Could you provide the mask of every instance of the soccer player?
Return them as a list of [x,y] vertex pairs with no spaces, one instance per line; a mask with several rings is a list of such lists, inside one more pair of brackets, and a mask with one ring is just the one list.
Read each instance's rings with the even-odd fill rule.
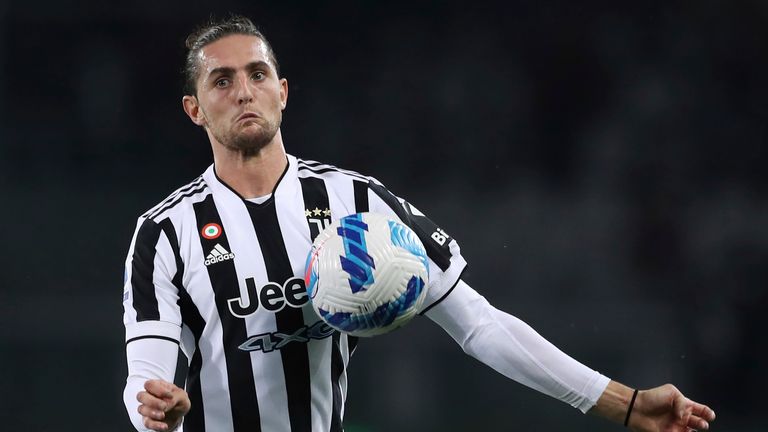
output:
[[465,264],[456,241],[410,204],[392,194],[375,179],[328,165],[296,158],[285,153],[280,127],[288,96],[288,81],[280,77],[277,59],[266,38],[244,17],[234,17],[202,27],[187,39],[186,86],[182,107],[191,120],[206,132],[213,150],[213,163],[202,175],[141,216],[127,257],[123,300],[128,374],[123,400],[136,430],[173,431],[341,431],[347,385],[346,369],[357,340],[325,326],[309,305],[302,277],[306,255],[315,236],[331,221],[356,212],[375,211],[404,221],[422,238],[430,259],[430,284],[422,313],[447,331],[466,352],[510,378],[576,407],[641,431],[687,431],[707,428],[716,415],[707,406],[691,401],[670,384],[639,391],[613,381],[564,354],[515,317],[494,308],[460,278]]

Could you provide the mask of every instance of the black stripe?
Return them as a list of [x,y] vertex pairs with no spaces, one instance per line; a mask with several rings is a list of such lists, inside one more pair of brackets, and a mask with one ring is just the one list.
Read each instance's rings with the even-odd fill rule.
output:
[[147,339],[157,339],[169,341],[173,343],[178,345],[180,343],[177,340],[169,337],[157,335],[143,335],[145,336],[140,336],[132,338],[126,341],[126,345],[130,343],[138,340]]
[[188,360],[186,356],[183,351],[179,347],[177,355],[177,362],[175,370],[173,382],[177,387],[181,388],[185,387],[186,380],[188,372]]
[[306,166],[310,166],[329,165],[316,161],[302,159],[298,159],[298,163],[301,164],[308,165]]
[[358,173],[352,171],[342,170],[338,168],[332,166],[328,166],[324,168],[320,168],[304,166],[299,165],[298,170],[301,171],[308,171],[317,174],[322,174],[328,172],[336,172],[364,180],[367,180],[366,177]]
[[205,432],[204,409],[200,376],[202,365],[202,356],[200,350],[200,340],[206,323],[186,290],[179,291],[179,305],[181,310],[182,320],[192,333],[195,340],[195,350],[189,363],[186,378],[186,383],[185,387],[191,402],[191,410],[185,415],[184,422],[184,430],[187,432]]
[[[355,180],[353,183],[355,209],[357,213],[369,212],[369,199],[368,195],[369,185],[369,181],[359,181]],[[348,335],[347,341],[349,357],[351,357],[359,342],[359,338],[357,337]]]
[[[332,391],[333,400],[330,432],[343,432],[341,415],[343,400],[339,385],[340,378],[344,371],[344,365],[340,349],[339,340],[340,334],[337,330],[332,337],[331,368],[331,378],[330,383]],[[329,209],[330,207],[327,190],[325,183],[322,179],[311,177],[300,178],[304,203],[306,209]],[[310,218],[307,219],[312,242],[320,232],[316,223],[311,222]],[[330,223],[330,217],[328,217],[328,223]]]
[[466,266],[460,274],[456,281],[446,293],[433,303],[421,311],[418,315],[423,315],[427,313],[431,309],[443,301],[455,288],[461,279],[463,274],[466,269]]
[[358,181],[353,181],[354,196],[355,208],[357,213],[368,212],[369,210],[368,187],[368,182]]
[[[309,359],[307,345],[300,343],[289,343],[280,350],[284,370],[291,432],[311,432],[311,397]],[[275,203],[274,199],[258,205],[245,201],[246,205],[255,230],[264,260],[269,281],[281,284],[294,275],[278,221]],[[305,325],[302,309],[287,307],[275,314],[277,331],[286,334],[292,334]]]
[[203,184],[196,188],[176,197],[175,199],[157,210],[151,213],[149,217],[151,219],[155,218],[164,212],[171,209],[177,205],[185,198],[194,195],[203,191],[207,188],[207,184],[203,183]]
[[[299,178],[302,190],[305,209],[310,210],[317,209],[321,211],[330,210],[328,195],[325,183],[322,179],[313,177],[307,177],[303,178]],[[323,214],[317,215],[307,216],[307,221],[310,231],[310,240],[313,241],[319,234],[321,230],[318,224],[310,221],[312,219],[321,221],[323,223],[322,228],[327,227],[326,222],[330,225],[331,217]]]
[[340,378],[344,371],[344,364],[340,348],[340,332],[334,331],[332,338],[331,367],[331,382],[333,398],[333,409],[331,419],[330,432],[343,432],[341,413],[344,401],[341,394],[340,383]]
[[133,295],[133,306],[137,314],[137,321],[159,320],[160,316],[153,278],[156,249],[162,228],[152,220],[145,219],[139,229],[136,237],[132,259],[131,283]]
[[169,202],[175,198],[180,194],[194,187],[202,181],[202,175],[201,175],[191,182],[175,191],[158,204],[146,212],[142,217],[146,217],[157,209]]
[[[234,316],[229,312],[227,300],[240,297],[239,284],[233,260],[226,260],[206,266],[214,293],[216,305],[223,331],[223,344],[226,363],[234,430],[239,431],[243,430],[254,431],[260,430],[260,416],[250,356],[248,352],[238,349],[239,345],[248,338],[245,320]],[[218,244],[230,251],[232,250],[228,241],[225,227],[216,208],[212,195],[208,195],[206,199],[193,205],[197,221],[197,228],[199,234],[206,224],[215,223],[222,227],[220,235],[213,239],[207,239],[198,234],[204,257]]]

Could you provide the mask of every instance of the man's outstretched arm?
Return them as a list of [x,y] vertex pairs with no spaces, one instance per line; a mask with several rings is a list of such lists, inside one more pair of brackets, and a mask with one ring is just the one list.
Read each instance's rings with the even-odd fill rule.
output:
[[[620,424],[624,423],[634,390],[610,379],[580,363],[558,349],[521,320],[493,307],[480,295],[463,281],[459,281],[454,290],[438,304],[427,312],[427,316],[438,324],[463,348],[465,352],[513,380],[567,403],[585,412],[589,412],[616,422]],[[672,385],[667,385],[638,392],[628,424],[632,430],[653,432],[660,431],[678,432],[696,428],[705,429],[714,418],[714,412],[706,406],[688,400]]]

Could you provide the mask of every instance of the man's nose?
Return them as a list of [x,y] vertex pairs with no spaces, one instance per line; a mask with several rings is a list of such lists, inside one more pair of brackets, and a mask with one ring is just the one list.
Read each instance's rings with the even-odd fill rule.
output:
[[253,101],[254,97],[249,78],[247,76],[243,77],[242,76],[238,78],[238,91],[237,96],[238,100],[238,104],[243,104],[248,103]]

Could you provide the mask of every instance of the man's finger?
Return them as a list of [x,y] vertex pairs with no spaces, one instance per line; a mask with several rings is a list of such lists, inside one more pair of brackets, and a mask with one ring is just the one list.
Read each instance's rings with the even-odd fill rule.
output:
[[172,396],[172,392],[174,385],[165,381],[161,380],[149,380],[144,383],[144,387],[146,391],[157,397],[162,398],[167,398]]
[[704,419],[695,415],[691,415],[688,421],[687,426],[694,429],[699,430],[709,430],[709,423]]
[[166,411],[168,407],[167,402],[145,391],[142,391],[137,394],[137,399],[141,404],[157,410]]
[[143,420],[144,425],[149,429],[156,431],[164,432],[168,430],[168,425],[162,422],[156,421],[146,417],[144,417]]
[[678,392],[674,399],[673,404],[676,410],[675,414],[676,414],[677,418],[681,420],[686,420],[686,414],[690,415],[692,411],[687,402],[688,402],[687,398]]
[[165,419],[165,412],[157,409],[155,409],[146,405],[140,405],[137,410],[142,416],[154,420],[161,421]]
[[715,413],[712,409],[705,405],[693,402],[693,414],[706,420],[711,421],[715,421]]

